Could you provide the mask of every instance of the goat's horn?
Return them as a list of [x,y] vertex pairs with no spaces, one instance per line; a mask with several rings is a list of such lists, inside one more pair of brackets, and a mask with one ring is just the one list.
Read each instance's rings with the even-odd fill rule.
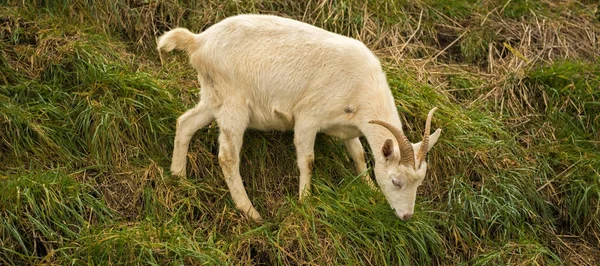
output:
[[408,139],[401,130],[394,126],[386,122],[378,120],[373,120],[368,123],[381,125],[390,131],[396,139],[398,143],[401,156],[400,164],[401,164],[415,168],[414,152],[411,144]]
[[419,168],[421,164],[424,161],[428,150],[431,122],[434,113],[437,109],[437,107],[434,107],[428,114],[426,122],[425,130],[422,142],[419,150],[417,154],[416,158],[418,165]]

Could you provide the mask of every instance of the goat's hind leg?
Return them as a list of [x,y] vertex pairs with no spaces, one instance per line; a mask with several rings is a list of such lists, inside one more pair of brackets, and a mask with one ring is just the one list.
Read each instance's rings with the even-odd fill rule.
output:
[[216,119],[220,129],[219,142],[219,150],[218,159],[223,172],[224,178],[228,187],[233,200],[237,209],[241,211],[257,222],[261,222],[262,218],[253,206],[244,187],[243,181],[239,171],[240,159],[240,153],[243,142],[243,137],[247,124],[247,114],[242,110],[235,110],[235,108],[229,108],[228,110],[224,108],[226,110]]
[[209,124],[215,119],[211,109],[201,101],[197,106],[187,111],[177,119],[176,134],[174,142],[173,158],[172,159],[171,170],[172,174],[184,177],[186,174],[186,161],[187,153],[190,141],[195,132]]

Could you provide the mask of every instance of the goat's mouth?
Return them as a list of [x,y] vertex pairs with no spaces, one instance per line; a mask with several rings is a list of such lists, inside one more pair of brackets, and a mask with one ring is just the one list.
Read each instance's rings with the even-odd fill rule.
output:
[[403,212],[396,209],[394,209],[394,211],[397,217],[404,221],[407,221],[411,219],[413,215],[413,213],[411,212]]

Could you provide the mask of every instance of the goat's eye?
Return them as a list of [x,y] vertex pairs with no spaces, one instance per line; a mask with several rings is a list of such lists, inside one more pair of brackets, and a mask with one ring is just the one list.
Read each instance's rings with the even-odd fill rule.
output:
[[392,178],[392,183],[396,186],[400,188],[404,187],[403,186],[402,182],[396,179],[397,178]]

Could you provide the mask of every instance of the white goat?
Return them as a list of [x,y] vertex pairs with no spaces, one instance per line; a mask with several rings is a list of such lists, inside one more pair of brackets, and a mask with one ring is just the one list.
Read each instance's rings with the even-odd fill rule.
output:
[[[198,130],[216,120],[220,129],[218,158],[227,184],[236,207],[258,222],[261,218],[248,197],[239,172],[239,155],[245,130],[251,128],[262,130],[293,130],[300,177],[299,194],[300,200],[309,192],[314,155],[315,136],[320,132],[342,139],[359,173],[366,171],[364,151],[358,137],[363,134],[374,152],[376,180],[387,200],[401,220],[409,220],[413,213],[417,188],[425,177],[427,165],[425,155],[440,137],[441,128],[429,137],[429,128],[435,108],[428,114],[423,141],[412,145],[403,133],[395,103],[378,59],[363,43],[295,20],[267,15],[239,15],[225,19],[197,35],[183,28],[172,29],[159,38],[157,49],[169,51],[175,49],[187,52],[191,64],[198,72],[198,79],[201,86],[200,102],[178,118],[171,169],[173,174],[181,176],[186,175],[186,155],[191,137]],[[372,182],[369,176],[365,176],[365,181]]]

